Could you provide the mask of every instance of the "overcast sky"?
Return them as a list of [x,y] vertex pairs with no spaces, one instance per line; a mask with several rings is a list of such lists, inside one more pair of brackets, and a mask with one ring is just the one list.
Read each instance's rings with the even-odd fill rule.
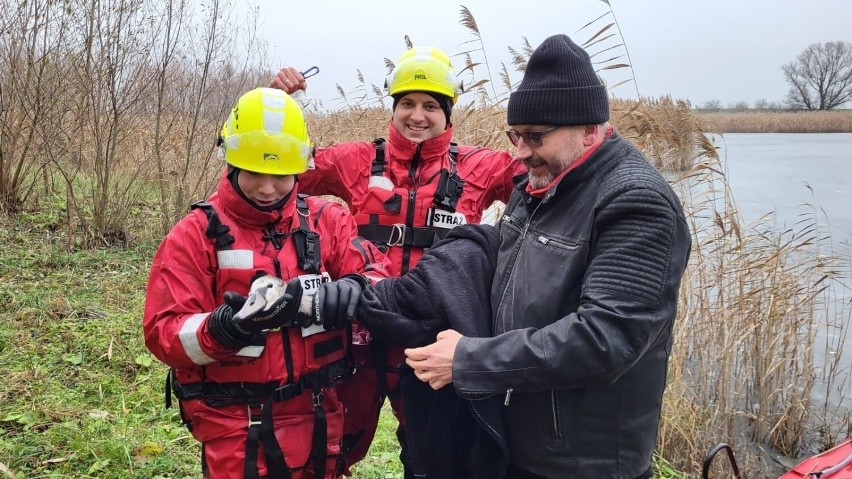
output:
[[[640,95],[658,97],[667,94],[699,104],[715,99],[726,105],[745,100],[751,104],[756,100],[783,101],[788,89],[780,68],[812,43],[840,40],[852,42],[852,0],[610,0],[630,55]],[[308,97],[320,98],[330,107],[337,96],[334,84],[339,83],[348,91],[356,85],[356,68],[361,70],[368,84],[382,85],[386,73],[383,58],[394,60],[405,50],[404,35],[409,35],[415,45],[434,45],[452,55],[470,48],[473,37],[460,23],[460,4],[469,8],[477,22],[495,78],[501,61],[509,64],[508,46],[519,49],[525,36],[534,47],[551,34],[566,33],[579,43],[593,36],[593,29],[577,30],[609,9],[601,0],[544,0],[521,2],[482,0],[411,2],[399,0],[316,0],[290,3],[279,0],[256,0],[262,16],[262,35],[268,43],[271,62],[300,67],[318,66],[322,72],[309,80]],[[636,97],[636,89],[631,83],[616,88],[613,92],[618,97]],[[611,86],[625,77],[626,69],[603,75]],[[454,56],[457,71],[464,59]],[[599,29],[607,22],[597,22]]]

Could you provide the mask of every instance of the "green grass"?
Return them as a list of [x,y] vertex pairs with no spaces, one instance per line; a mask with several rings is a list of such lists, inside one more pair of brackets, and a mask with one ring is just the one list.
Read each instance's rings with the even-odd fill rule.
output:
[[0,225],[0,281],[4,286],[0,298],[0,357],[4,379],[0,386],[0,461],[19,477],[160,477],[165,478],[198,477],[197,447],[179,422],[176,411],[163,409],[164,366],[152,360],[141,340],[141,317],[148,263],[156,245],[142,245],[137,247],[76,251],[68,249],[63,238],[53,233],[54,218],[36,215],[14,220],[4,219]]
[[399,448],[395,432],[397,425],[397,421],[392,412],[389,401],[386,401],[380,415],[378,430],[370,449],[367,457],[352,469],[353,477],[360,479],[394,479],[403,477],[403,470],[399,458]]
[[[141,321],[147,272],[157,244],[89,250],[70,250],[64,237],[55,233],[59,217],[42,214],[24,215],[17,219],[0,217],[0,310],[0,361],[3,377],[0,387],[0,463],[19,478],[200,478],[199,446],[180,422],[177,409],[164,409],[164,379],[166,368],[149,354],[142,341]],[[356,478],[402,477],[395,437],[395,420],[387,407],[369,457],[357,466]],[[1,466],[0,477],[6,477]]]

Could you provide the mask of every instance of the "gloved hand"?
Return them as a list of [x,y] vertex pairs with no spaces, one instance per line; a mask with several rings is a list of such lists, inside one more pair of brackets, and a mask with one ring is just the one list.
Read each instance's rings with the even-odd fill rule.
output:
[[365,277],[355,274],[343,276],[337,281],[324,283],[320,286],[314,297],[314,306],[313,323],[322,325],[327,329],[338,329],[344,327],[348,321],[354,318],[361,294],[367,283]]
[[290,325],[297,320],[296,313],[302,294],[301,281],[295,279],[286,284],[280,279],[270,276],[265,276],[256,280],[252,285],[251,292],[248,298],[230,291],[224,294],[225,303],[215,309],[208,320],[208,330],[215,340],[228,347],[242,347],[248,345],[253,337],[261,331]]

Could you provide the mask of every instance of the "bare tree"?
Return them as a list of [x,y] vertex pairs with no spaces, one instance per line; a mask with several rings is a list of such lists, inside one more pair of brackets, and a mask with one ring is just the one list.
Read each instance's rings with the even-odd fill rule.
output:
[[0,73],[0,212],[19,213],[34,191],[40,172],[45,180],[45,188],[49,187],[46,167],[51,157],[45,151],[45,138],[52,138],[57,133],[55,129],[49,129],[51,119],[63,117],[63,112],[54,99],[58,81],[53,59],[58,53],[57,40],[66,37],[66,24],[61,18],[62,7],[46,1],[30,1],[0,9],[0,62],[5,66]]
[[701,110],[716,111],[722,109],[722,104],[720,100],[716,99],[711,99],[706,101],[699,107]]
[[213,188],[223,168],[213,155],[216,135],[228,109],[240,92],[270,76],[263,66],[265,45],[257,39],[257,11],[248,12],[246,26],[237,21],[234,0],[30,0],[0,11],[0,63],[7,67],[0,70],[0,214],[14,214],[64,193],[66,238],[70,247],[125,243],[134,214],[156,191],[163,234],[185,211],[191,200],[203,198]]
[[735,111],[739,111],[740,112],[749,110],[749,104],[748,102],[744,100],[740,100],[740,101],[733,103],[729,104],[728,109]]
[[832,42],[812,44],[801,53],[794,62],[790,62],[782,67],[786,79],[790,85],[787,101],[791,108],[813,110],[829,110],[840,106],[852,99],[852,43],[836,41]]

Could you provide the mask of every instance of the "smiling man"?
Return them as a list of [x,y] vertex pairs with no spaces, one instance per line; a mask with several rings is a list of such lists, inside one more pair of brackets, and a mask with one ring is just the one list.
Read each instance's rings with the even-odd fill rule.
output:
[[[448,56],[437,47],[418,46],[403,52],[384,85],[394,104],[386,138],[367,142],[348,142],[317,149],[314,160],[315,167],[299,176],[299,191],[317,195],[335,195],[347,203],[359,226],[359,233],[385,251],[391,263],[390,274],[396,276],[409,271],[420,259],[425,251],[446,236],[451,229],[462,224],[479,223],[485,210],[496,201],[507,202],[516,182],[526,174],[524,165],[507,152],[453,143],[452,109],[458,98],[459,87],[454,68]],[[381,407],[386,395],[390,397],[395,414],[403,422],[403,409],[400,395],[398,369],[405,358],[401,348],[383,349],[387,346],[370,340],[369,332],[356,328],[356,358],[359,362],[355,377],[339,388],[346,410],[346,465],[352,465],[365,456],[375,433]],[[270,85],[290,93],[306,87],[304,76],[291,66],[281,70]],[[414,474],[408,460],[404,428],[400,427],[398,433],[406,478],[413,478]]]
[[608,91],[598,78],[587,53],[563,34],[547,38],[530,57],[524,77],[508,101],[509,138],[517,148],[517,157],[529,170],[529,179],[514,191],[500,223],[500,242],[491,292],[493,337],[464,337],[454,330],[441,331],[432,345],[406,350],[407,362],[419,379],[437,390],[451,383],[458,394],[473,399],[502,395],[511,463],[506,478],[649,478],[660,414],[680,282],[689,256],[692,239],[678,198],[666,181],[631,143],[621,138],[609,125]]

